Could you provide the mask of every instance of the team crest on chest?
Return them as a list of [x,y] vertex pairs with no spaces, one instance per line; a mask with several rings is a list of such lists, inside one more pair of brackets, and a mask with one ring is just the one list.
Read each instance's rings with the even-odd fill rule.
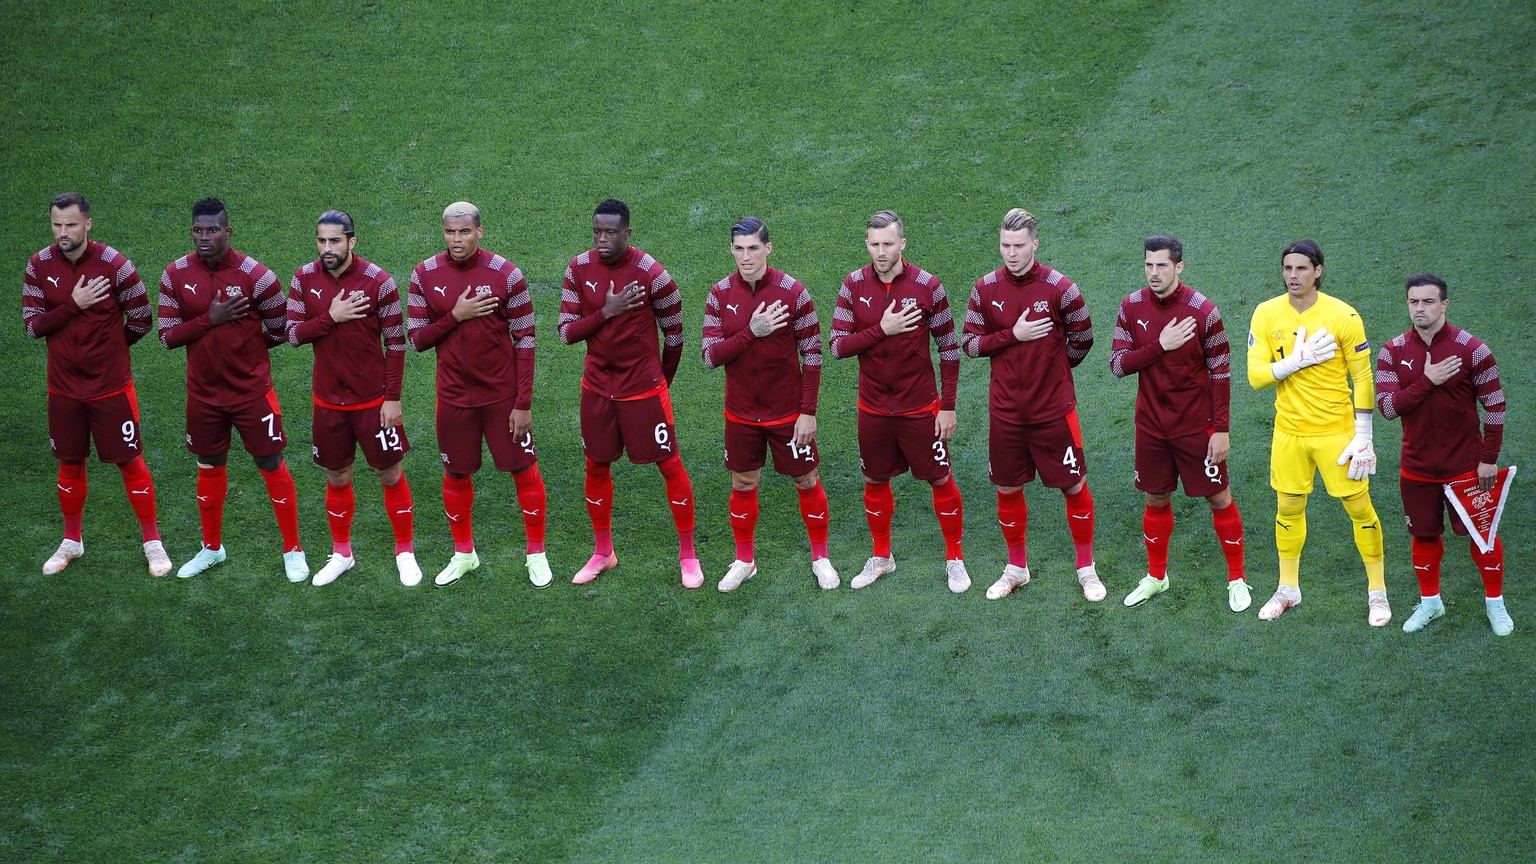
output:
[[916,306],[917,302],[916,298],[912,298],[902,298],[901,307],[904,310]]
[[1050,307],[1049,302],[1044,300],[1038,300],[1034,302],[1032,307],[1034,312],[1048,312]]

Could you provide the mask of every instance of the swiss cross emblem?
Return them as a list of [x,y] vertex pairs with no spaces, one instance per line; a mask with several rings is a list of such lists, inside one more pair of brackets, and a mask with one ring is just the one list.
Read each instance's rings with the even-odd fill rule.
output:
[[1470,500],[1473,508],[1478,509],[1484,509],[1490,507],[1494,500],[1492,492],[1481,492]]
[[916,298],[902,298],[901,308],[906,309],[911,308],[917,304]]
[[1038,312],[1045,312],[1049,311],[1049,305],[1048,301],[1042,300],[1034,301],[1033,307],[1033,311]]

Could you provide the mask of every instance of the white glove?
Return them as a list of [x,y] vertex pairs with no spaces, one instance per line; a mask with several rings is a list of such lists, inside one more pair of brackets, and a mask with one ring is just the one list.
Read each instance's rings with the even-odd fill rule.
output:
[[1298,327],[1295,341],[1290,355],[1272,364],[1272,373],[1277,380],[1283,380],[1301,369],[1320,364],[1336,356],[1337,348],[1336,338],[1323,327],[1309,337],[1304,327]]
[[1373,447],[1372,414],[1355,413],[1355,435],[1338,458],[1336,465],[1349,465],[1347,476],[1352,480],[1360,481],[1376,472],[1376,457]]

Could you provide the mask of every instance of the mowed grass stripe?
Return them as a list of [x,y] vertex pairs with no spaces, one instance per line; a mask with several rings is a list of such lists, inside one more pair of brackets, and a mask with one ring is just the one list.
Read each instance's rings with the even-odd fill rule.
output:
[[[731,860],[1250,859],[1376,860],[1408,851],[1444,860],[1502,857],[1532,841],[1517,808],[1530,794],[1528,644],[1490,636],[1463,541],[1448,542],[1445,589],[1457,608],[1431,632],[1413,638],[1397,632],[1415,597],[1395,491],[1397,429],[1378,421],[1384,469],[1374,491],[1386,533],[1396,621],[1382,632],[1364,625],[1363,578],[1342,512],[1319,492],[1303,574],[1308,603],[1274,626],[1225,612],[1218,557],[1203,503],[1179,502],[1172,591],[1139,611],[1117,605],[1140,574],[1139,495],[1129,487],[1131,382],[1114,382],[1104,367],[1115,305],[1141,281],[1139,238],[1163,230],[1186,239],[1190,282],[1221,302],[1238,349],[1253,305],[1274,293],[1277,249],[1294,236],[1317,236],[1330,256],[1329,287],[1358,306],[1375,345],[1404,328],[1400,288],[1404,273],[1438,266],[1462,289],[1451,316],[1487,338],[1498,352],[1513,405],[1531,372],[1510,317],[1526,304],[1499,289],[1522,283],[1523,246],[1509,224],[1476,216],[1532,202],[1530,181],[1518,172],[1536,150],[1526,125],[1530,72],[1518,63],[1447,60],[1443,68],[1404,70],[1403,56],[1455,58],[1476,44],[1482,57],[1515,57],[1530,36],[1529,10],[1494,6],[1453,22],[1431,8],[1301,5],[1216,11],[1189,3],[1146,38],[1170,50],[1146,53],[1112,105],[1083,124],[1093,146],[1079,159],[1055,157],[1046,172],[1064,179],[1024,199],[1045,217],[1042,258],[1078,279],[1090,296],[1102,341],[1078,376],[1100,511],[1100,553],[1113,593],[1103,608],[1083,605],[1072,582],[1059,501],[1031,489],[1034,565],[1045,577],[1005,604],[947,597],[937,578],[936,532],[912,483],[900,497],[919,533],[896,541],[923,550],[870,592],[804,603],[805,587],[761,576],[746,588],[755,603],[708,682],[691,697],[668,743],[633,781],[576,860]],[[1247,390],[1240,359],[1234,390],[1237,493],[1248,524],[1250,572],[1259,603],[1273,586],[1272,495],[1265,482],[1271,397]],[[968,501],[972,573],[983,585],[1001,562],[977,445],[956,448]],[[1527,555],[1530,507],[1513,500],[1503,529],[1514,575]],[[967,365],[963,421],[984,406],[983,370]],[[1522,462],[1530,448],[1517,420],[1506,440],[1506,461]],[[856,516],[840,524],[854,548],[844,570],[858,566],[864,540]],[[1443,235],[1410,202],[1432,195]],[[976,229],[978,258],[989,260],[992,228]]]

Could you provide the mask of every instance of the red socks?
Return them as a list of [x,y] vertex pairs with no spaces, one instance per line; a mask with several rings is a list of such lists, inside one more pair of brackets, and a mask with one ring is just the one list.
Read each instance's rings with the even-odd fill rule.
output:
[[199,464],[196,492],[201,525],[203,545],[210,549],[220,549],[222,544],[221,538],[223,509],[227,491],[227,466],[204,467]]
[[83,510],[87,493],[86,467],[84,463],[69,463],[59,462],[58,467],[57,489],[64,526],[64,538],[80,542],[82,537]]
[[396,554],[413,551],[413,502],[409,485],[402,470],[399,480],[393,486],[383,485],[383,500],[394,536]]
[[[1441,588],[1440,584],[1441,566],[1443,555],[1443,539],[1439,536],[1428,538],[1411,536],[1411,558],[1422,596],[1429,597],[1439,595]],[[1477,549],[1474,543],[1473,548],[1474,560],[1477,553]]]
[[1007,550],[1008,564],[1022,568],[1028,567],[1026,545],[1028,511],[1024,491],[1020,489],[1012,492],[998,491],[998,518]]
[[118,465],[122,477],[129,502],[141,526],[143,543],[161,539],[157,526],[156,501],[155,491],[151,475],[141,456],[130,463]]
[[1245,578],[1244,530],[1239,510],[1234,500],[1225,508],[1212,510],[1213,526],[1220,542],[1227,566],[1229,582]]
[[284,553],[300,550],[295,484],[285,461],[280,461],[278,467],[270,472],[261,470],[282,538]]
[[828,557],[829,510],[828,501],[824,487],[818,476],[816,485],[809,489],[797,489],[800,512],[809,538],[813,561]]
[[526,549],[527,554],[544,553],[546,524],[547,493],[539,468],[535,464],[525,470],[513,474],[518,502],[524,521],[527,542]]
[[609,466],[587,459],[584,489],[587,508],[593,529],[595,541],[595,554],[602,556],[613,555],[611,520],[614,487]]
[[353,485],[350,482],[343,486],[338,486],[327,483],[325,501],[327,515],[333,543],[333,552],[348,557],[352,557],[350,537],[355,508],[355,497]]
[[694,548],[695,512],[691,482],[680,457],[675,456],[662,462],[657,465],[665,481],[667,495],[680,544],[680,559],[692,559],[697,557]]
[[755,561],[754,535],[759,513],[759,506],[757,488],[747,491],[731,490],[729,502],[729,519],[735,544],[735,560],[747,562]]
[[962,539],[963,531],[963,503],[957,484],[951,476],[941,485],[932,486],[932,501],[946,546],[946,560],[963,559]]
[[1143,524],[1144,538],[1148,562],[1147,574],[1159,580],[1166,579],[1169,540],[1174,526],[1173,507],[1169,504],[1158,507],[1148,505],[1144,507]]
[[1093,564],[1094,512],[1093,498],[1085,481],[1075,495],[1064,491],[1069,530],[1074,544],[1076,567],[1080,569]]
[[891,558],[891,527],[894,505],[894,497],[890,482],[865,483],[865,510],[873,543],[873,557]]
[[1502,596],[1503,576],[1503,563],[1504,559],[1501,539],[1496,537],[1493,548],[1487,553],[1481,552],[1474,541],[1471,545],[1471,552],[1474,562],[1477,566],[1485,588],[1485,594],[1488,599]]
[[474,489],[472,475],[455,476],[445,473],[442,488],[442,493],[445,511],[450,524],[450,530],[456,552],[474,552],[473,526],[472,517],[474,498]]

